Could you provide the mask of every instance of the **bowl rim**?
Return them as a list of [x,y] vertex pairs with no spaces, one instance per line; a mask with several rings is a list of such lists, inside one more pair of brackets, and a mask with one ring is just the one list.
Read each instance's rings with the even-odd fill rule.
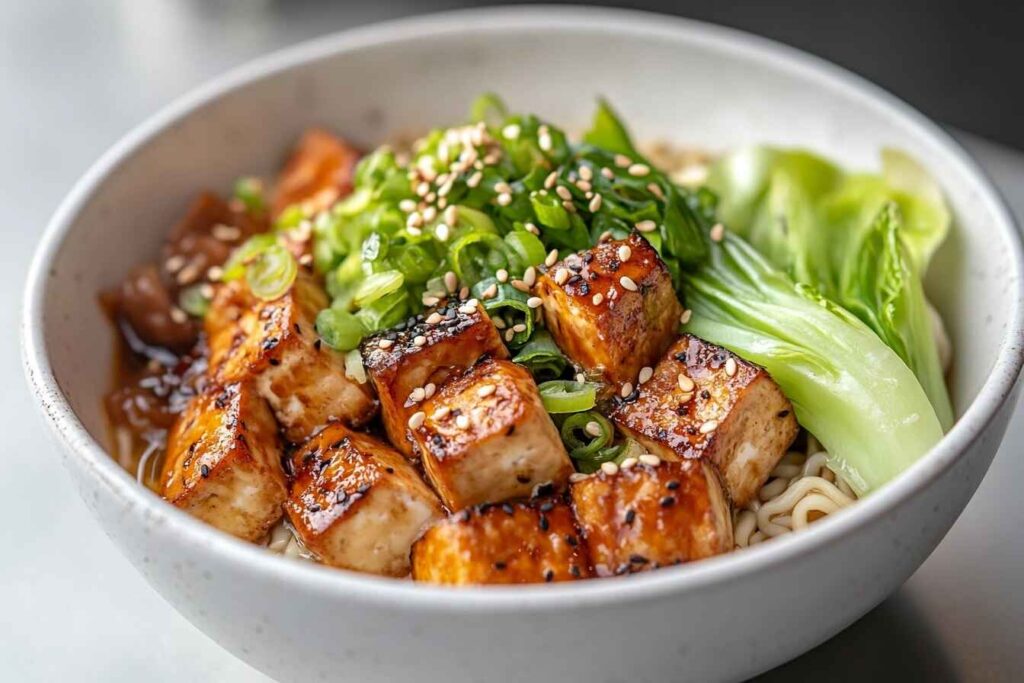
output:
[[[777,568],[799,556],[820,552],[846,536],[877,521],[915,495],[950,468],[986,430],[1014,389],[1024,358],[1024,251],[1014,217],[986,174],[950,134],[908,104],[869,81],[823,59],[766,38],[709,23],[635,10],[547,6],[468,9],[405,18],[338,32],[276,51],[241,65],[176,99],[121,138],[76,182],[51,219],[35,252],[27,279],[21,324],[22,361],[34,398],[69,457],[78,457],[104,495],[114,495],[146,524],[160,523],[218,561],[234,563],[241,572],[272,581],[286,582],[324,596],[355,598],[366,604],[445,614],[548,612],[579,605],[596,606],[657,599],[667,594],[702,589]],[[708,49],[771,63],[774,68],[805,77],[820,87],[837,90],[906,124],[948,155],[960,173],[977,180],[979,200],[1011,247],[1016,304],[993,366],[973,402],[941,441],[899,477],[869,497],[801,533],[682,567],[634,575],[614,581],[590,581],[528,586],[448,588],[356,573],[282,558],[216,530],[167,503],[120,467],[79,421],[52,372],[43,331],[43,307],[51,265],[83,206],[121,161],[198,108],[246,84],[277,75],[304,64],[374,46],[473,32],[503,33],[509,29],[548,31],[607,30],[634,37],[682,41]]]

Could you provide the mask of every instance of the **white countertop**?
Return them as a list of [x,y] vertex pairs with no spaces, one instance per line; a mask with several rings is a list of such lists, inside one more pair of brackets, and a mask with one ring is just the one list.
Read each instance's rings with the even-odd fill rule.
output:
[[[0,321],[8,332],[0,337],[0,410],[8,437],[0,479],[0,516],[7,520],[0,552],[0,679],[15,681],[263,681],[267,679],[224,651],[184,620],[146,584],[95,524],[60,465],[21,375],[17,334],[21,296],[29,257],[54,206],[92,161],[129,128],[176,95],[248,57],[346,25],[276,20],[267,4],[222,3],[216,11],[188,2],[53,3],[41,2],[0,4],[0,136],[5,162],[0,170],[0,234],[4,248],[0,253]],[[824,645],[765,678],[853,680],[896,675],[915,680],[1007,680],[1024,669],[1024,651],[1019,642],[1024,629],[1024,500],[1018,485],[1024,478],[1024,408],[1018,408],[1006,441],[976,495],[944,542],[902,589],[854,626]],[[1024,216],[1024,155],[963,134],[962,139],[1003,189],[1018,216]],[[367,18],[354,11],[348,22],[361,23]]]

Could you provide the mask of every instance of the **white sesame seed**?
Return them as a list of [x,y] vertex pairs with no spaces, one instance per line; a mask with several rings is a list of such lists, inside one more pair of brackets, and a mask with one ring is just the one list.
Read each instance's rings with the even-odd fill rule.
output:
[[501,206],[508,206],[512,201],[512,196],[507,193],[503,193],[498,195],[496,199],[497,203]]
[[434,420],[438,421],[442,420],[450,414],[451,409],[447,406],[442,406],[433,412],[432,417]]
[[415,210],[417,206],[417,201],[410,199],[403,199],[399,204],[399,208],[406,213],[410,213]]
[[734,358],[729,357],[725,364],[725,372],[729,377],[733,377],[737,372],[737,364]]
[[510,328],[511,329],[507,329],[504,335],[505,340],[508,342],[512,341],[516,334],[514,330]]
[[677,397],[680,403],[686,403],[693,399],[693,393],[689,392],[684,393],[680,394]]
[[596,421],[589,421],[585,426],[585,431],[588,435],[595,436],[600,436],[603,432],[600,424]]
[[[460,300],[466,300],[469,295],[469,290],[468,286],[463,286],[459,291],[459,296]],[[475,305],[470,308],[475,308]],[[469,311],[472,312],[472,310]]]
[[631,249],[628,245],[623,244],[618,248],[617,253],[618,259],[623,262],[625,262],[629,260],[632,254]]
[[540,236],[540,231],[538,227],[531,222],[527,222],[524,227],[527,231],[536,236]]
[[654,231],[657,227],[656,221],[648,219],[639,222],[635,224],[637,230],[644,233]]
[[527,301],[528,308],[535,309],[541,306],[543,302],[540,297],[530,297]]
[[699,432],[702,434],[707,434],[714,431],[718,426],[718,422],[715,420],[709,420],[700,425]]
[[614,178],[614,172],[610,168],[606,167],[602,167],[600,172],[605,178],[610,179]]
[[458,280],[456,275],[453,271],[449,271],[445,273],[443,280],[446,288],[449,292],[454,292],[456,289],[458,284]]
[[725,230],[724,225],[720,223],[716,223],[710,230],[710,238],[715,242],[720,242],[724,237]]
[[548,268],[552,266],[557,262],[559,254],[557,249],[552,249],[548,254],[545,260],[545,264]]
[[617,154],[614,159],[615,165],[622,168],[626,168],[632,165],[632,160],[628,157],[622,154]]
[[497,294],[498,289],[496,283],[492,283],[491,285],[484,290],[481,294],[482,298],[489,299],[494,298]]
[[477,390],[477,395],[481,398],[485,398],[495,393],[496,387],[493,385],[488,384],[481,387]]
[[450,230],[449,226],[445,223],[441,223],[436,226],[435,232],[437,239],[443,242],[448,241],[450,234]]
[[512,327],[513,331],[517,333],[521,333],[526,331],[527,327],[524,323],[519,323]]
[[655,454],[645,453],[638,456],[639,462],[643,464],[653,466],[657,466],[661,464],[661,458]]
[[685,309],[680,317],[680,323],[684,325],[688,323],[692,316],[692,309]]
[[207,271],[206,275],[207,279],[212,281],[216,281],[220,280],[223,275],[223,267],[215,265],[210,267]]
[[466,185],[470,188],[476,188],[482,180],[483,177],[481,172],[477,171],[466,180]]
[[417,411],[410,416],[408,420],[408,427],[415,430],[422,426],[425,420],[425,413],[422,411]]
[[439,303],[440,299],[437,297],[428,295],[424,295],[422,299],[422,303],[426,306],[433,306]]
[[509,275],[508,271],[504,269],[499,269],[496,273],[496,277],[499,282],[504,283],[508,282]]
[[579,174],[582,179],[586,181],[591,181],[593,177],[593,171],[589,166],[583,165],[579,169]]
[[176,281],[182,285],[191,283],[198,279],[201,274],[201,269],[198,261],[204,260],[202,256],[197,256],[187,265],[179,271],[176,277]]
[[599,194],[595,194],[591,200],[588,206],[589,211],[593,213],[598,211],[601,207],[602,203],[602,196]]
[[620,469],[623,470],[631,469],[633,467],[638,463],[638,459],[632,456],[623,460],[620,465]]
[[422,182],[417,185],[415,192],[418,196],[423,197],[430,192],[430,186],[428,182]]
[[436,390],[436,384],[432,383],[429,383],[424,386],[424,395],[425,399],[429,399],[435,394]]
[[541,130],[538,135],[538,144],[541,150],[546,152],[551,150],[553,145],[551,137],[549,133],[545,130]]
[[421,335],[416,335],[413,340],[413,344],[418,347],[422,347],[426,344],[426,340],[425,336]]
[[409,214],[406,223],[407,227],[411,228],[415,228],[419,227],[423,224],[424,220],[422,214],[418,211]]
[[568,476],[571,483],[577,483],[587,479],[591,476],[584,473],[578,472],[574,472]]
[[650,380],[653,375],[653,368],[649,366],[645,366],[640,370],[638,378],[639,383],[643,384]]
[[519,137],[521,130],[520,126],[516,124],[509,124],[502,129],[502,135],[507,139],[511,140],[515,140]]
[[241,230],[237,227],[220,224],[217,224],[211,229],[211,233],[214,238],[220,241],[233,241],[239,239],[241,236]]
[[424,400],[425,396],[425,389],[421,387],[416,387],[411,391],[409,395],[408,400],[414,403],[418,403]]
[[535,267],[531,266],[526,269],[524,273],[523,280],[526,285],[530,287],[534,286],[536,279],[536,271]]
[[653,182],[647,185],[647,189],[660,200],[664,200],[665,198],[660,186]]
[[586,381],[586,376],[582,373],[577,373],[575,376],[575,381],[578,383],[585,383]]
[[691,392],[695,389],[695,384],[693,380],[686,375],[681,372],[678,376],[678,385],[681,390],[685,392]]
[[424,197],[424,201],[428,204],[432,204],[437,198],[435,193],[431,192]]
[[568,200],[562,201],[562,205],[565,210],[570,213],[576,213],[577,211],[575,206],[573,202]]
[[408,227],[407,231],[410,235],[417,236],[422,235],[422,229],[417,227]]
[[553,278],[554,282],[559,285],[563,285],[567,281],[570,276],[569,271],[563,268],[558,268],[555,272]]
[[611,230],[607,230],[600,234],[597,242],[602,243],[609,241],[613,236]]
[[298,262],[300,265],[307,266],[311,265],[313,262],[313,255],[310,253],[306,253],[299,256]]
[[422,212],[424,222],[430,222],[434,220],[437,215],[437,209],[433,206],[427,206]]
[[638,291],[638,286],[630,277],[626,276],[622,276],[619,281],[623,288],[634,292]]
[[592,188],[590,183],[584,180],[580,180],[575,183],[578,189],[584,192],[589,192]]
[[618,473],[619,469],[618,465],[613,462],[605,462],[601,464],[601,470],[606,474],[610,475],[614,475]]
[[177,307],[172,307],[169,314],[172,321],[178,324],[182,324],[188,321],[188,317],[187,313],[183,310]]
[[647,165],[639,163],[629,165],[628,172],[629,174],[636,177],[642,177],[647,175],[650,173],[650,169]]
[[556,192],[561,199],[568,201],[572,199],[572,195],[570,191],[567,187],[561,185],[556,188]]
[[215,293],[214,287],[210,283],[205,283],[199,287],[199,291],[202,296],[207,299],[212,299]]
[[436,312],[432,312],[426,319],[425,322],[428,324],[435,325],[439,323],[443,320],[443,316]]
[[529,293],[530,287],[521,280],[516,279],[511,281],[511,285],[516,289],[525,293]]
[[595,293],[592,298],[592,303],[596,306],[602,303],[604,299],[604,295],[600,293]]
[[511,193],[512,189],[508,182],[500,181],[494,184],[494,190],[498,193]]
[[449,226],[453,226],[457,224],[458,218],[458,211],[457,207],[453,205],[445,209],[443,216],[444,220]]
[[544,189],[550,189],[554,187],[557,181],[558,175],[557,171],[553,171],[545,178],[544,185]]
[[632,393],[634,388],[632,382],[625,382],[620,389],[620,397],[625,398]]
[[491,320],[497,329],[501,330],[507,327],[506,323],[504,319],[496,316]]
[[464,414],[460,414],[456,419],[456,426],[460,429],[467,429],[470,424],[469,417]]

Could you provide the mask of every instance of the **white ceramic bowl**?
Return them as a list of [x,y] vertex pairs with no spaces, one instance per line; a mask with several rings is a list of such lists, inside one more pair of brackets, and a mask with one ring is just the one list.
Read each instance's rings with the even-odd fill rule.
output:
[[[979,484],[1004,433],[1022,360],[1021,245],[1008,211],[972,160],[939,127],[891,96],[845,71],[791,49],[734,31],[665,17],[617,11],[505,9],[448,14],[381,25],[321,39],[250,64],[181,100],[137,129],[99,161],[61,205],[45,235],[28,280],[23,335],[27,373],[82,494],[112,539],[170,604],[229,650],[272,676],[293,680],[531,680],[642,681],[731,679],[763,671],[813,647],[857,619],[901,584],[935,548]],[[119,279],[133,263],[154,255],[167,228],[199,187],[224,188],[240,174],[272,171],[303,126],[324,123],[367,146],[393,134],[460,119],[473,97],[485,87],[503,94],[514,109],[535,111],[569,125],[584,125],[598,93],[610,97],[639,137],[657,137],[718,149],[758,140],[808,146],[857,167],[874,167],[881,146],[905,148],[937,175],[956,214],[956,228],[932,268],[929,293],[944,315],[957,350],[953,394],[960,420],[939,445],[896,481],[857,505],[801,533],[716,559],[623,579],[518,588],[444,589],[338,571],[280,558],[222,534],[162,502],[107,457],[100,397],[109,380],[111,333],[96,304],[95,292]]]

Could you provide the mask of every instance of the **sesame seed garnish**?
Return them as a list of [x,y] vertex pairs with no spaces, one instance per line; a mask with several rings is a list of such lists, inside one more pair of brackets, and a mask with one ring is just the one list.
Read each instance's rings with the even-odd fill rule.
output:
[[[463,286],[459,291],[459,296],[460,300],[466,300],[469,295],[469,290],[468,286]],[[473,311],[468,311],[471,312]]]
[[515,140],[519,137],[521,130],[520,126],[516,124],[509,124],[502,129],[502,135],[507,139],[511,140]]
[[557,171],[552,171],[546,178],[544,182],[544,189],[552,189],[555,185],[557,181],[558,175]]
[[424,395],[425,399],[431,398],[436,392],[436,384],[432,383],[429,383],[424,386]]
[[209,268],[206,273],[207,279],[211,281],[218,281],[222,278],[223,274],[223,267],[215,265]]
[[438,421],[442,420],[449,415],[451,411],[450,407],[446,406],[442,406],[435,410],[432,415],[432,419]]
[[632,254],[631,249],[628,245],[623,244],[618,248],[617,253],[618,259],[623,262],[625,262],[629,260]]
[[590,183],[584,180],[580,180],[575,183],[578,189],[584,192],[590,192],[592,188]]
[[577,483],[589,479],[590,475],[583,473],[579,472],[575,472],[569,475],[569,481],[572,483]]
[[417,335],[413,340],[413,344],[418,347],[422,347],[426,344],[426,340],[425,336]]
[[422,215],[424,222],[430,222],[434,220],[437,216],[437,212],[436,207],[432,206],[428,206],[422,210]]
[[424,411],[417,411],[411,415],[408,421],[408,427],[415,430],[422,426],[426,417]]
[[448,241],[450,234],[450,230],[449,226],[445,223],[441,223],[436,226],[435,232],[437,239],[443,242]]
[[538,134],[538,145],[542,151],[550,151],[553,145],[550,134],[545,127],[540,127]]
[[540,231],[538,227],[531,222],[529,222],[524,225],[524,227],[527,231],[536,236],[540,236]]
[[530,291],[530,287],[523,281],[519,279],[514,279],[516,280],[512,280],[511,285],[516,289],[522,292],[527,293]]
[[724,225],[720,223],[716,223],[711,229],[709,234],[712,241],[716,242],[720,242],[724,237],[725,230]]
[[496,273],[496,278],[498,282],[505,283],[508,281],[509,275],[508,271],[504,269],[499,269]]
[[638,380],[639,384],[643,384],[650,380],[653,375],[653,368],[649,366],[646,366],[640,369]]
[[602,434],[602,430],[601,425],[595,421],[591,421],[586,424],[585,428],[585,432],[589,435],[594,436],[599,436]]
[[576,213],[576,208],[574,202],[567,200],[562,201],[562,205],[565,210],[570,213]]
[[653,182],[647,185],[647,189],[660,200],[664,200],[665,198],[663,193],[659,185]]
[[481,387],[477,390],[477,395],[481,398],[485,398],[495,393],[496,387],[493,385],[488,384]]
[[456,419],[456,426],[460,429],[466,429],[470,426],[470,421],[468,416],[464,414],[460,414]]
[[439,313],[433,312],[426,318],[425,322],[431,325],[435,325],[441,322],[444,318]]
[[479,184],[483,177],[481,171],[477,171],[466,180],[466,185],[470,188],[476,188]]
[[630,395],[633,391],[633,386],[631,382],[625,382],[620,389],[620,396],[624,398]]
[[557,249],[552,249],[548,254],[545,260],[545,264],[548,268],[552,266],[557,262],[559,253]]
[[505,341],[510,342],[514,339],[515,335],[515,331],[510,328],[505,331],[504,337]]
[[614,178],[614,172],[610,168],[606,167],[602,167],[600,172],[605,178],[610,179]]
[[629,166],[628,171],[629,174],[636,177],[642,177],[648,175],[650,171],[650,167],[645,164],[640,163],[636,163]]
[[422,299],[422,303],[426,306],[433,306],[439,303],[440,299],[437,297],[428,295],[424,295]]
[[623,288],[634,292],[638,291],[638,286],[630,277],[626,276],[622,276],[619,281]]
[[491,319],[496,328],[500,330],[506,328],[506,324],[504,319],[497,316]]
[[726,360],[725,366],[725,371],[728,376],[731,377],[735,376],[737,369],[737,364],[734,358],[731,357]]
[[628,157],[622,154],[617,154],[614,158],[614,162],[616,166],[623,168],[627,168],[633,164],[632,160]]
[[656,466],[660,465],[661,461],[660,457],[656,455],[648,453],[643,453],[638,458],[639,462],[643,464],[652,466]]
[[404,199],[399,202],[399,208],[406,213],[410,213],[416,209],[417,205],[416,201],[411,199]]
[[200,266],[196,260],[203,260],[203,257],[200,256],[195,258],[177,273],[176,281],[180,284],[189,284],[195,281],[200,275]]
[[629,469],[636,465],[638,461],[636,457],[629,457],[624,459],[620,465],[620,469],[625,470]]
[[606,230],[599,236],[598,241],[599,243],[603,243],[609,241],[613,236],[611,230]]
[[593,213],[598,211],[601,207],[602,203],[602,196],[599,194],[595,194],[591,200],[588,206],[589,211]]
[[169,314],[172,321],[178,324],[182,324],[188,321],[188,317],[187,313],[183,310],[177,307],[172,307]]
[[422,387],[417,387],[412,390],[409,395],[408,400],[414,403],[419,403],[425,399],[425,389]]
[[619,468],[614,462],[608,462],[601,463],[601,470],[606,474],[610,475],[614,475],[618,472]]
[[410,235],[417,236],[422,235],[422,230],[417,227],[407,227],[407,231]]
[[421,182],[416,187],[415,191],[418,196],[423,197],[430,192],[430,186],[428,182]]
[[541,306],[543,302],[540,297],[530,297],[527,301],[528,308],[535,309]]
[[649,219],[638,222],[635,226],[637,230],[643,233],[650,232],[654,231],[657,227],[656,221]]
[[523,277],[523,282],[529,287],[533,287],[536,281],[536,271],[535,267],[531,266],[525,270]]
[[500,181],[494,184],[494,188],[497,193],[506,194],[511,194],[512,190],[511,186],[506,182]]
[[225,241],[225,242],[237,240],[241,237],[241,230],[237,227],[220,224],[216,224],[211,230],[211,233],[214,238],[220,241]]
[[631,509],[627,510],[624,517],[624,520],[627,525],[633,524],[636,514],[635,510],[631,508]]
[[310,253],[306,253],[299,256],[298,263],[303,266],[309,266],[313,264],[313,255]]
[[680,316],[680,323],[684,325],[688,323],[692,316],[692,310],[686,308]]
[[199,291],[202,296],[207,299],[211,299],[215,293],[214,287],[208,283],[204,283],[199,287]]
[[570,191],[567,187],[563,186],[559,186],[556,188],[556,192],[561,199],[568,201],[572,199],[572,195]]
[[678,376],[678,387],[685,392],[692,392],[695,387],[694,381],[686,375],[681,372]]
[[458,211],[457,207],[453,205],[445,209],[443,216],[446,223],[451,226],[456,224],[458,220]]
[[394,342],[388,339],[382,339],[378,341],[378,348],[385,350],[389,349],[393,346]]
[[501,206],[508,206],[512,202],[512,198],[511,194],[506,193],[498,194],[496,201]]
[[491,285],[484,290],[481,294],[482,298],[489,299],[494,298],[497,294],[498,289],[496,283],[492,283]]
[[593,172],[590,167],[585,165],[581,165],[579,169],[579,174],[582,179],[586,181],[592,180],[593,176]]
[[717,420],[709,420],[700,425],[699,432],[702,434],[707,434],[716,430],[718,426]]
[[518,323],[513,325],[511,329],[517,333],[521,333],[526,331],[527,327],[524,323]]
[[456,275],[453,271],[449,271],[445,273],[443,280],[446,288],[449,292],[454,292],[456,289],[458,284],[458,280]]
[[686,403],[693,399],[693,392],[686,392],[678,396],[678,400],[682,403]]
[[604,295],[600,293],[595,293],[592,298],[592,303],[596,306],[602,303],[604,299]]
[[676,502],[675,496],[665,496],[659,501],[659,505],[663,508],[672,507]]

